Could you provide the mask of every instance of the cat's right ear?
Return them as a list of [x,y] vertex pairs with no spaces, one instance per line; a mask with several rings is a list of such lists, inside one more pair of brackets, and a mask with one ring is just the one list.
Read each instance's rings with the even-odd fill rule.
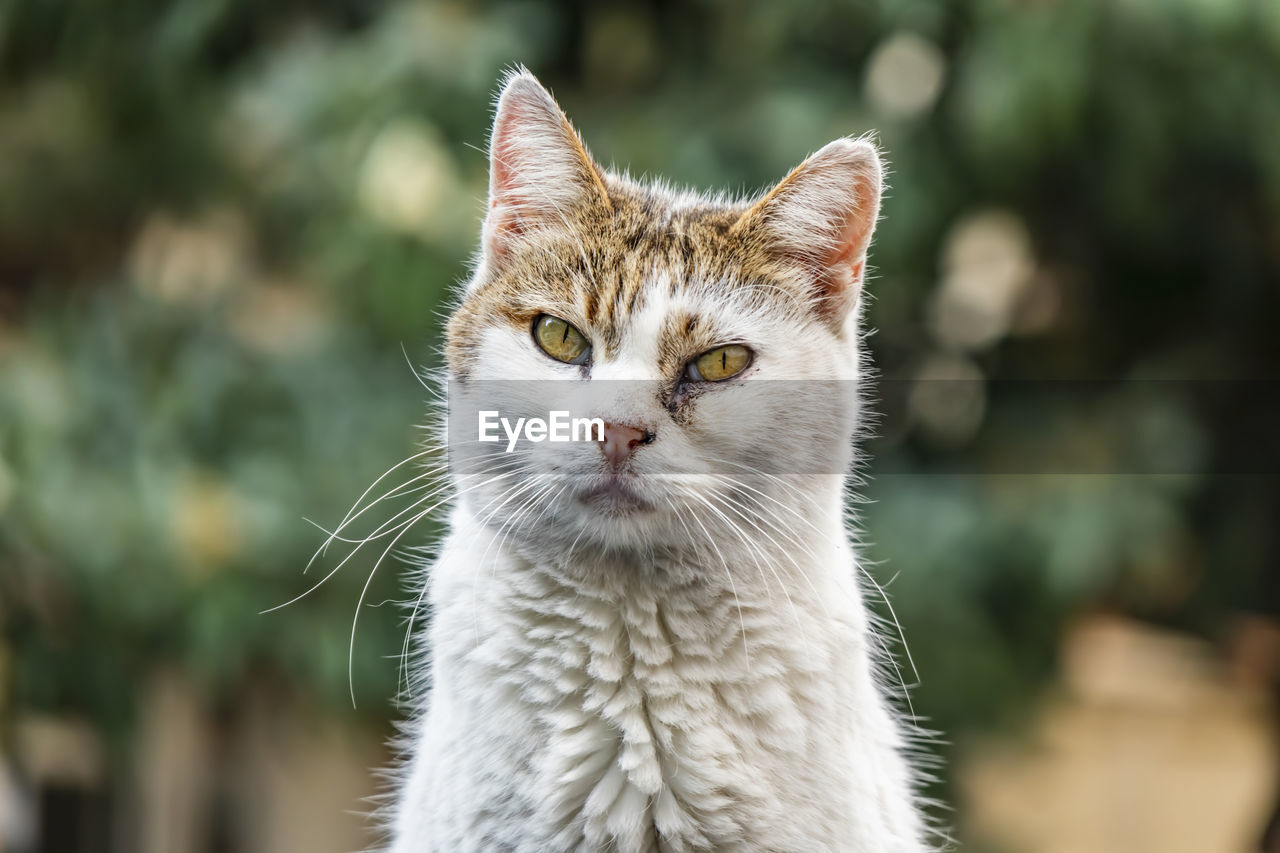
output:
[[785,264],[800,278],[820,315],[837,328],[841,327],[860,297],[868,251],[878,216],[883,182],[883,166],[876,146],[869,139],[845,139],[834,140],[800,165],[742,216],[734,228]]
[[528,72],[520,68],[508,74],[498,101],[490,142],[490,184],[488,208],[483,229],[485,263],[499,267],[520,242],[545,229],[573,229],[576,216],[588,205],[610,205],[602,174],[586,150],[573,126],[547,90]]

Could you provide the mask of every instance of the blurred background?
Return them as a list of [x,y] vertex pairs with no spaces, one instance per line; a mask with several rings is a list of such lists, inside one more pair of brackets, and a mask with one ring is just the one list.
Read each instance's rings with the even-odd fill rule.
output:
[[[486,182],[484,148],[494,86],[505,66],[524,62],[553,89],[601,161],[703,187],[763,188],[832,137],[876,129],[894,169],[876,246],[869,315],[883,416],[861,507],[871,565],[911,646],[899,654],[914,709],[936,731],[938,815],[966,850],[1051,853],[1275,851],[1280,683],[1280,418],[1280,4],[1269,0],[865,0],[861,2],[431,2],[427,0],[53,0],[0,3],[0,849],[6,853],[340,853],[373,843],[365,818],[395,711],[411,574],[403,562],[334,549],[302,573],[324,536],[303,517],[331,527],[379,474],[417,450],[427,396],[409,363],[435,365],[443,312],[476,244]],[[425,522],[401,544],[428,545],[439,531]],[[263,616],[332,572],[315,594]]]

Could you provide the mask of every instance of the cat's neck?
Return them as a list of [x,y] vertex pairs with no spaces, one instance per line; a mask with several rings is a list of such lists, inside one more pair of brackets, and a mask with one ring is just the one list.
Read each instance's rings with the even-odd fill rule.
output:
[[834,622],[860,633],[865,629],[865,617],[856,578],[857,566],[838,513],[812,516],[812,533],[803,547],[777,537],[757,536],[755,540],[721,541],[712,547],[660,548],[643,551],[578,547],[567,556],[527,546],[484,526],[463,509],[454,520],[455,532],[470,553],[471,570],[436,595],[437,606],[454,603],[496,621],[557,626],[551,634],[584,638],[596,631],[631,642],[664,644],[676,653],[740,656],[743,671],[750,669],[750,657],[774,646],[802,656],[811,654],[810,641]]
[[486,563],[514,563],[519,572],[548,577],[563,595],[582,595],[615,602],[633,598],[716,595],[735,591],[744,603],[798,595],[802,601],[830,571],[843,572],[850,557],[842,510],[834,501],[803,508],[803,512],[789,509],[791,530],[771,520],[738,520],[733,530],[711,526],[692,528],[697,535],[680,543],[645,543],[631,546],[601,545],[581,536],[565,539],[556,531],[525,531],[515,536],[503,528],[484,524],[464,503],[453,523],[468,531],[467,535],[484,544]]

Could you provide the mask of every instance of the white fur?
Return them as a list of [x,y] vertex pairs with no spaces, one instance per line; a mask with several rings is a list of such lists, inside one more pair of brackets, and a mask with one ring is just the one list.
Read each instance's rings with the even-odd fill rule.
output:
[[[496,534],[460,508],[432,579],[433,693],[429,713],[420,721],[414,759],[397,815],[395,853],[445,851],[674,850],[864,851],[874,853],[921,850],[921,825],[912,801],[900,734],[873,676],[872,643],[855,584],[852,550],[845,543],[837,512],[819,521],[835,544],[821,546],[807,570],[813,583],[792,586],[793,612],[770,585],[744,574],[731,592],[726,583],[670,580],[703,574],[709,565],[662,575],[639,574],[625,561],[592,567],[602,583],[572,582],[556,569],[541,567],[493,542]],[[729,546],[727,558],[751,564],[751,556]]]
[[[756,356],[745,380],[705,392],[689,422],[674,425],[659,401],[639,393],[601,393],[592,401],[603,418],[653,426],[657,438],[636,453],[637,486],[653,504],[650,513],[604,516],[574,497],[601,476],[601,453],[593,446],[543,446],[504,460],[499,477],[455,473],[460,494],[441,553],[428,572],[430,622],[419,679],[432,687],[408,733],[408,761],[397,794],[389,853],[492,851],[839,851],[907,853],[925,850],[925,829],[906,756],[906,727],[897,720],[878,677],[880,647],[859,587],[857,558],[844,527],[844,489],[857,419],[856,400],[831,399],[828,385],[793,384],[784,396],[768,380],[832,380],[852,388],[860,373],[854,302],[840,325],[821,322],[803,299],[761,298],[749,283],[706,280],[698,269],[654,269],[612,355],[593,361],[588,387],[657,380],[657,337],[671,311],[696,312],[725,340],[749,342]],[[874,223],[880,169],[873,150],[875,182],[846,185],[833,214],[830,179],[780,195],[767,221],[794,241],[809,222],[808,246],[852,240],[859,265]],[[578,375],[539,352],[526,330],[495,326],[477,343],[479,372],[470,386],[511,378],[557,380]],[[547,401],[517,383],[492,386],[504,413],[531,414]],[[590,336],[590,324],[567,303],[555,311]],[[557,162],[545,145],[536,149],[545,163]]]

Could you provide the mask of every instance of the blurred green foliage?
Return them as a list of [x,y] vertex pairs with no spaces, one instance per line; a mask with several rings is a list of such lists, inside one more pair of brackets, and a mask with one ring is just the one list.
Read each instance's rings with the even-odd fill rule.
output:
[[[986,379],[1271,378],[1280,362],[1274,325],[1280,301],[1280,4],[1247,0],[855,2],[407,2],[196,0],[65,1],[0,5],[0,624],[12,655],[1,708],[81,713],[127,739],[133,686],[162,664],[186,669],[219,704],[233,704],[240,684],[264,674],[337,709],[346,706],[349,628],[375,554],[357,556],[311,597],[264,616],[338,564],[332,554],[301,574],[323,535],[300,519],[331,525],[380,473],[416,450],[427,397],[406,361],[433,364],[443,314],[476,240],[485,184],[484,144],[493,87],[504,67],[523,62],[552,87],[601,160],[688,184],[746,190],[765,186],[831,137],[876,129],[892,163],[892,186],[874,256],[871,350],[886,377],[966,377],[982,396],[897,420],[876,451],[891,464],[862,490],[873,572],[888,585],[921,677],[914,708],[954,739],[975,728],[1017,723],[1050,668],[1062,621],[1083,607],[1111,607],[1212,632],[1233,609],[1277,607],[1274,480],[1211,473],[1248,470],[1251,449],[1228,441],[1219,419],[1250,402],[1243,384],[1207,414],[1170,391],[1148,395],[1118,381],[1097,418],[985,387]],[[364,711],[383,719],[395,690],[404,616],[391,607],[364,607],[354,649],[355,692]],[[1121,473],[1154,447],[1186,450],[1167,476],[978,476],[986,465],[1029,438]],[[404,565],[383,563],[365,605],[415,594]],[[422,524],[404,544],[429,543],[435,529]]]

